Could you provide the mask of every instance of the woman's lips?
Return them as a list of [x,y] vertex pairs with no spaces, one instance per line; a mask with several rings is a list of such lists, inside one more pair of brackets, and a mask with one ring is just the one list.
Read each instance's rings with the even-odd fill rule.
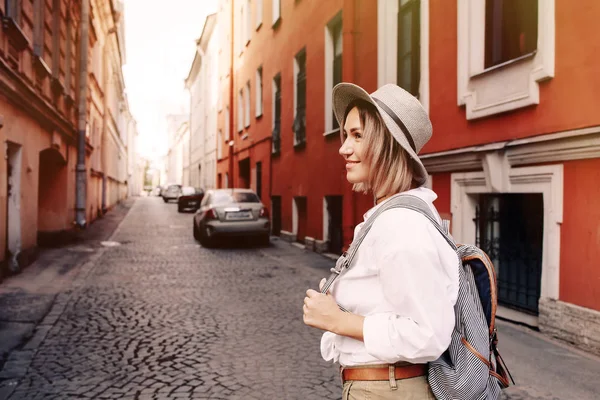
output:
[[351,168],[355,165],[359,163],[359,161],[351,161],[347,160],[346,163],[346,169],[350,169]]

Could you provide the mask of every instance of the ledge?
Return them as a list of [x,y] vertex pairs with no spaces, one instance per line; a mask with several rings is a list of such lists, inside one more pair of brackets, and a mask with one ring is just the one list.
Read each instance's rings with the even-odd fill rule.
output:
[[45,78],[51,75],[51,69],[43,59],[42,57],[38,55],[34,55],[33,60],[33,65],[36,72],[40,77]]
[[330,137],[335,134],[340,132],[340,128],[339,127],[337,128],[323,133],[324,138],[325,137]]

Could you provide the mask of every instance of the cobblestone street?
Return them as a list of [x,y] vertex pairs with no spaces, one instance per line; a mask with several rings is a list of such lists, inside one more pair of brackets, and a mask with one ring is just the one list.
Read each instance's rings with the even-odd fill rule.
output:
[[[337,398],[340,391],[335,367],[322,361],[318,349],[320,333],[303,325],[301,315],[304,287],[315,286],[328,271],[330,261],[318,255],[305,254],[288,245],[263,248],[246,246],[206,249],[199,246],[192,237],[192,214],[177,214],[175,204],[165,204],[158,198],[143,198],[138,200],[113,237],[121,245],[105,249],[102,255],[78,276],[68,303],[32,359],[27,374],[15,388],[11,399],[88,398],[137,398],[292,399]],[[306,268],[306,262],[313,262],[314,268]]]
[[[202,248],[192,237],[192,213],[178,214],[174,203],[166,204],[159,198],[138,198],[112,236],[95,234],[88,241],[63,251],[68,261],[82,264],[65,272],[60,269],[50,285],[57,291],[54,300],[42,308],[30,299],[45,299],[54,295],[33,297],[19,292],[10,295],[19,311],[8,326],[10,306],[2,302],[13,283],[4,281],[0,295],[0,305],[6,312],[0,319],[0,338],[16,331],[25,318],[21,311],[30,307],[33,314],[42,315],[30,334],[15,342],[0,366],[0,399],[177,399],[181,398],[246,399],[340,399],[341,390],[336,366],[323,362],[319,350],[320,332],[303,325],[301,307],[305,289],[316,286],[321,277],[327,276],[334,261],[275,239],[269,247],[223,245],[213,249]],[[503,322],[499,329],[503,354],[519,386],[506,389],[502,399],[594,399],[599,392],[595,380],[600,372],[600,361],[524,329]],[[49,271],[34,265],[14,279],[24,281]],[[92,233],[120,212],[125,216],[126,210],[113,211],[87,231]],[[75,259],[70,254],[88,254],[87,260]],[[102,242],[108,238],[119,245]],[[49,250],[58,257],[59,250]]]

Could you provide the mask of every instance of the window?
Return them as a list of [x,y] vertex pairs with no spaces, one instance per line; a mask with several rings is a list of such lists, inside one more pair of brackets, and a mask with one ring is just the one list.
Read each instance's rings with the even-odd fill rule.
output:
[[274,28],[277,25],[281,18],[281,0],[273,0],[272,3],[272,22]]
[[217,147],[217,156],[219,160],[222,159],[222,151],[224,139],[222,130],[220,128],[218,132]]
[[330,21],[325,29],[325,96],[325,135],[332,133],[340,127],[333,112],[331,99],[333,87],[342,81],[342,60],[343,44],[342,21],[342,13],[340,12]]
[[68,14],[67,17],[66,45],[65,56],[66,64],[67,62],[65,73],[65,94],[70,96],[72,93],[71,88],[72,72],[73,60],[72,62],[73,54],[72,50],[73,46],[73,23],[70,14]]
[[228,142],[231,138],[230,131],[230,115],[229,106],[226,107],[225,120],[225,137]]
[[245,43],[244,36],[246,32],[244,28],[245,15],[244,6],[245,5],[241,5],[240,11],[239,28],[234,26],[235,34],[235,44],[236,54],[241,54],[243,50],[243,43]]
[[305,144],[306,136],[306,52],[304,48],[296,56],[294,62],[294,79],[295,83],[294,88],[294,103],[295,107],[294,112],[294,120],[293,124],[294,138],[294,146],[299,146]]
[[33,51],[35,56],[39,57],[43,57],[44,49],[44,32],[45,28],[44,24],[45,8],[45,0],[34,0],[34,40]]
[[223,97],[221,81],[221,77],[219,77],[219,82],[217,86],[217,106],[218,112],[221,112],[223,108],[223,100],[222,102]]
[[255,0],[256,8],[255,6],[256,11],[255,18],[256,18],[256,22],[255,26],[257,30],[259,29],[262,24],[263,15],[263,0]]
[[17,24],[21,23],[20,22],[21,6],[21,1],[19,0],[5,0],[5,18],[10,19],[11,19]]
[[53,57],[52,62],[52,69],[54,78],[59,79],[61,70],[60,47],[60,23],[61,25],[60,17],[60,0],[53,0],[52,23],[52,53]]
[[262,67],[259,67],[256,72],[256,99],[255,103],[256,113],[255,113],[257,118],[263,115],[263,96],[262,73]]
[[244,125],[244,90],[240,88],[238,95],[238,125],[237,123],[238,132],[242,132]]
[[538,0],[486,0],[485,21],[485,68],[489,68],[534,52],[537,47],[538,13]]
[[272,86],[273,90],[273,120],[272,143],[272,154],[280,154],[280,138],[281,116],[281,76],[282,75],[278,74],[274,77]]
[[247,45],[250,41],[252,29],[251,28],[251,20],[252,22],[251,15],[252,8],[251,5],[251,0],[246,0],[246,14],[245,19],[243,22],[245,30],[245,39],[244,44]]
[[420,0],[400,0],[398,16],[398,31],[397,74],[397,84],[415,96],[419,97],[420,71]]
[[515,0],[493,1],[463,0],[458,2],[457,15],[457,102],[459,106],[465,106],[467,121],[539,104],[541,100],[538,83],[554,77],[555,65],[556,12],[555,1]]
[[246,128],[250,126],[250,81],[248,81],[245,87],[245,97],[244,95],[245,104],[244,125]]

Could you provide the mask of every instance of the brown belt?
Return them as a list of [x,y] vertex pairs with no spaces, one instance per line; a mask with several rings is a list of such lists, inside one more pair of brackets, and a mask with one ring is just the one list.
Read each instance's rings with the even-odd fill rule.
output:
[[392,365],[385,367],[360,367],[342,368],[341,373],[342,381],[386,381],[391,379],[391,366],[394,370],[394,378],[397,380],[407,379],[427,375],[427,364],[412,364],[410,365],[396,366]]

